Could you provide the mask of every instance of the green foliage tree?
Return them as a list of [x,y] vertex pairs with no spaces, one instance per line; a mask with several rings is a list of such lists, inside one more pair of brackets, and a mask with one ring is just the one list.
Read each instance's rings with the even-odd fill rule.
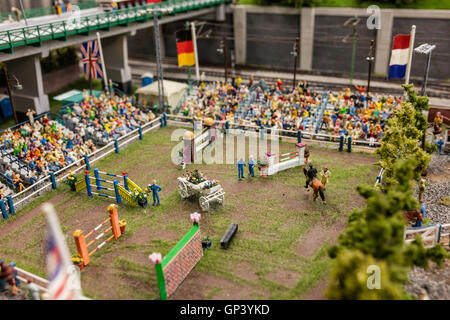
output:
[[385,177],[384,186],[388,186],[397,182],[393,177],[393,170],[395,162],[400,159],[413,158],[415,159],[416,166],[413,171],[415,180],[419,180],[422,172],[426,169],[431,158],[427,151],[432,151],[433,149],[429,147],[425,151],[420,147],[420,143],[426,131],[427,125],[427,120],[421,111],[429,110],[428,97],[418,96],[416,91],[412,89],[414,85],[402,85],[408,97],[407,101],[403,102],[400,109],[395,110],[391,119],[387,119],[385,133],[381,141],[381,146],[376,151],[380,158],[381,167],[385,168],[384,179]]
[[[403,299],[408,297],[402,286],[406,282],[409,269],[414,265],[427,267],[430,259],[440,265],[447,256],[445,249],[440,244],[430,249],[425,249],[419,238],[406,246],[403,238],[405,223],[402,212],[418,207],[418,202],[413,196],[411,181],[417,166],[414,158],[398,160],[395,164],[393,177],[398,183],[390,185],[385,193],[368,186],[358,186],[357,190],[366,200],[366,208],[354,210],[349,218],[348,226],[340,236],[337,245],[329,248],[329,256],[336,259],[331,275],[332,280],[327,292],[327,297],[331,299]],[[369,289],[367,285],[368,274],[366,268],[371,265],[377,265],[381,272],[381,288],[377,290]]]

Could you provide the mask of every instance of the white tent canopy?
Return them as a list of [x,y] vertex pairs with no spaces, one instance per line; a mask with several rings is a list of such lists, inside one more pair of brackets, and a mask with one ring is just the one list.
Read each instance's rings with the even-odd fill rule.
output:
[[[188,86],[187,84],[168,80],[163,80],[165,100],[165,103],[169,105],[173,108],[175,107],[183,95]],[[138,96],[138,100],[140,104],[151,106],[155,104],[159,104],[158,87],[158,82],[156,81],[151,84],[144,87],[139,88],[136,92]]]

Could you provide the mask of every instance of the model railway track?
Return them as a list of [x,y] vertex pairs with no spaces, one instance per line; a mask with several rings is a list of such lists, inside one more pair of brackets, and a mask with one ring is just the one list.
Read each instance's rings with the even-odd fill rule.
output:
[[[446,99],[450,99],[450,83],[442,81],[429,80],[427,86],[427,94],[431,97]],[[165,78],[173,80],[186,80],[187,76],[184,68],[180,73],[180,69],[176,65],[176,59],[166,57],[163,61]],[[331,83],[324,81],[316,81],[308,80],[309,88],[313,90],[323,90],[340,91],[350,86],[346,83],[341,84]],[[277,79],[281,79],[286,87],[292,83],[292,76],[286,76],[286,70],[270,70],[271,75],[263,77],[267,84],[268,85],[276,84]],[[142,64],[135,60],[129,62],[132,68],[133,78],[138,84],[140,81],[140,75],[143,74],[137,71],[144,70],[149,71],[154,69],[154,63],[143,62]],[[225,78],[223,69],[216,67],[205,67],[200,71],[205,74],[205,80],[217,80]],[[257,69],[245,68],[247,69],[239,68],[234,74],[229,71],[228,74],[229,80],[233,77],[240,77],[247,82]],[[396,86],[388,87],[378,87],[372,82],[371,92],[381,92],[387,94],[398,95],[404,92]],[[260,76],[255,76],[255,81],[259,81],[262,77]],[[420,86],[422,82],[416,81],[416,86]],[[302,75],[297,76],[297,80],[302,80]]]

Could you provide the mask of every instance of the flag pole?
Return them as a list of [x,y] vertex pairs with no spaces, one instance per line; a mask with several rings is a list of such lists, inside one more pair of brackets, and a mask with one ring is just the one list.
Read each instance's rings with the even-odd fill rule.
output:
[[99,45],[99,49],[102,66],[103,72],[103,76],[105,88],[108,93],[109,93],[109,89],[107,75],[105,63],[103,55],[102,45],[101,42],[100,33],[98,32],[96,32],[97,40]]
[[[61,230],[59,220],[54,208],[54,206],[50,203],[44,203],[41,208],[46,215],[48,227],[51,232],[58,247],[61,257],[61,263],[63,268],[62,272],[67,272],[69,277],[67,286],[74,292],[75,296],[71,297],[71,299],[78,300],[82,300],[86,299],[82,292],[80,280],[79,273],[74,265],[70,256],[68,248],[63,234]],[[59,290],[60,285],[58,282],[55,287],[54,283],[50,282],[49,288],[50,299],[53,299],[52,294]],[[48,261],[47,259],[47,268],[49,268]]]
[[408,61],[405,79],[405,84],[409,84],[410,73],[411,69],[412,55],[414,48],[414,42],[415,38],[416,26],[414,25],[412,25],[410,37],[409,49],[408,54]]
[[196,31],[195,22],[191,22],[191,29],[193,44],[194,49],[195,61],[196,75],[197,81],[200,81],[200,76],[198,58],[197,46]]
[[88,45],[89,57],[89,79],[90,95],[90,99],[92,96],[92,56],[91,51],[92,49],[92,45]]

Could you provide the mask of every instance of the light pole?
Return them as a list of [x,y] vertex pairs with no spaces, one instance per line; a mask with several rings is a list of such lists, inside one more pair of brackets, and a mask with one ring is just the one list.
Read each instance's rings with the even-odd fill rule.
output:
[[23,0],[19,0],[21,8],[22,14],[23,14],[26,27],[28,27],[28,24],[24,8],[22,1]]
[[423,54],[427,55],[427,60],[424,74],[424,78],[421,91],[421,95],[425,97],[426,92],[426,88],[429,72],[430,63],[431,59],[431,55],[432,51],[436,48],[436,45],[431,45],[427,43],[425,43],[414,49],[414,52],[419,54]]
[[[6,63],[5,65],[4,63],[3,68],[6,84],[11,106],[13,112],[15,123],[17,124],[19,123],[18,120],[15,108],[12,92],[10,80],[8,71],[7,70]],[[13,87],[17,90],[22,90],[23,87],[22,86],[19,82],[17,78],[13,75],[13,76],[15,79],[16,83]]]
[[371,40],[369,52],[368,58],[367,56],[366,60],[368,61],[369,65],[368,73],[367,92],[367,96],[369,95],[370,89],[370,83],[372,70],[372,66],[374,59],[373,54],[374,44],[374,40]]
[[226,36],[223,36],[223,38],[220,43],[220,48],[217,49],[218,52],[223,54],[224,58],[224,64],[225,80],[225,84],[227,81],[228,76],[227,59],[227,40]]
[[298,58],[299,42],[299,37],[297,37],[294,43],[293,52],[291,52],[294,58],[293,83],[293,90],[296,86],[296,80],[297,62]]
[[171,8],[152,8],[147,10],[149,13],[153,14],[154,24],[153,23],[154,33],[154,37],[157,67],[158,87],[159,105],[163,113],[165,111],[164,106],[164,99],[165,101],[164,92],[163,77],[163,73],[160,49],[160,42],[159,23],[159,19],[158,17],[159,13],[170,13],[174,10]]
[[[428,56],[426,65],[425,69],[424,78],[421,91],[421,96],[425,96],[426,90],[426,86],[429,72],[429,68],[431,56],[432,51],[436,48],[436,45],[430,45],[426,43],[425,43],[414,49],[414,53],[415,52],[419,54],[424,54]],[[422,144],[422,149],[425,150],[426,140],[426,127],[424,133],[423,131]]]
[[356,43],[358,35],[357,30],[357,25],[359,24],[360,20],[356,15],[355,17],[351,18],[344,22],[344,26],[347,27],[351,27],[352,29],[352,33],[348,35],[342,40],[344,43],[347,42],[347,39],[350,38],[352,39],[352,53],[351,60],[350,81],[350,85],[352,85],[353,79],[355,61],[356,53]]

